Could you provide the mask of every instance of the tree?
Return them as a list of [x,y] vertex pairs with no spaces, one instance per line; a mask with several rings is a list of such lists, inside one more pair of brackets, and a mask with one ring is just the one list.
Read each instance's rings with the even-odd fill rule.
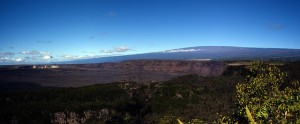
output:
[[284,79],[288,74],[281,72],[279,68],[273,65],[268,65],[261,62],[253,62],[249,69],[251,73],[247,79],[247,83],[241,83],[236,86],[237,98],[237,106],[238,110],[236,118],[231,120],[236,122],[245,123],[245,122],[254,123],[300,123],[300,85],[298,81],[291,82],[290,88],[284,85]]

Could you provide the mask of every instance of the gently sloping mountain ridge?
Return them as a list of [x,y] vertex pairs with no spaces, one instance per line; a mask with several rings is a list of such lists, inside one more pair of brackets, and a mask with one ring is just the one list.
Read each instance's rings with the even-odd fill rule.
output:
[[202,46],[198,47],[193,47],[176,49],[156,52],[140,54],[117,56],[97,58],[85,59],[76,60],[64,62],[63,63],[73,64],[88,63],[93,63],[114,62],[118,62],[127,60],[146,59],[152,59],[175,60],[182,60],[199,59],[203,59],[208,60],[206,59],[219,60],[284,60],[288,61],[295,60],[300,60],[300,49],[294,49],[272,48],[257,48],[241,47],[219,46]]

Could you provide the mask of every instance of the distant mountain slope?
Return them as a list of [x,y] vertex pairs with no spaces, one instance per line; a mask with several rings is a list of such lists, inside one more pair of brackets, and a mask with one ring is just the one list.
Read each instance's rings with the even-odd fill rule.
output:
[[197,47],[193,47],[176,49],[156,52],[141,54],[128,55],[120,56],[107,57],[87,59],[75,60],[62,63],[72,64],[87,63],[93,63],[112,62],[116,62],[128,60],[143,59],[157,59],[180,60],[200,59],[211,60],[265,60],[284,60],[288,61],[295,60],[300,60],[300,49],[294,49],[272,48],[257,48],[241,47],[219,46],[201,46]]

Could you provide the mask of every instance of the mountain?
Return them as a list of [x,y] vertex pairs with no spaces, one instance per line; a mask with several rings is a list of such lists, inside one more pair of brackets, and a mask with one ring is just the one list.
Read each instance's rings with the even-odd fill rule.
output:
[[175,60],[193,60],[191,59],[200,60],[278,60],[289,61],[300,60],[300,49],[295,49],[273,48],[258,48],[242,47],[220,46],[200,46],[198,47],[192,47],[176,49],[169,50],[149,53],[129,55],[119,56],[105,57],[99,58],[83,59],[64,62],[62,63],[67,64],[71,64],[92,63],[115,62],[125,61],[125,60],[148,59],[152,59]]

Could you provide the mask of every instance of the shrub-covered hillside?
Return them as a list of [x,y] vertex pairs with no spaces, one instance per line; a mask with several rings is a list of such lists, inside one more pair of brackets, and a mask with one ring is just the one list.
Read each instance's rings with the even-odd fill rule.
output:
[[177,118],[184,120],[190,120],[194,118],[200,118],[204,121],[211,122],[217,118],[217,113],[223,114],[232,112],[234,108],[235,98],[234,88],[237,82],[243,81],[241,79],[231,76],[209,77],[203,77],[193,74],[176,78],[166,82],[142,84],[133,82],[118,82],[106,84],[101,84],[88,86],[77,88],[60,88],[43,91],[31,92],[7,93],[2,93],[0,97],[0,123],[18,122],[23,123],[41,123],[78,122],[82,123],[101,122],[114,123],[112,122],[129,123],[147,123],[170,122]]

